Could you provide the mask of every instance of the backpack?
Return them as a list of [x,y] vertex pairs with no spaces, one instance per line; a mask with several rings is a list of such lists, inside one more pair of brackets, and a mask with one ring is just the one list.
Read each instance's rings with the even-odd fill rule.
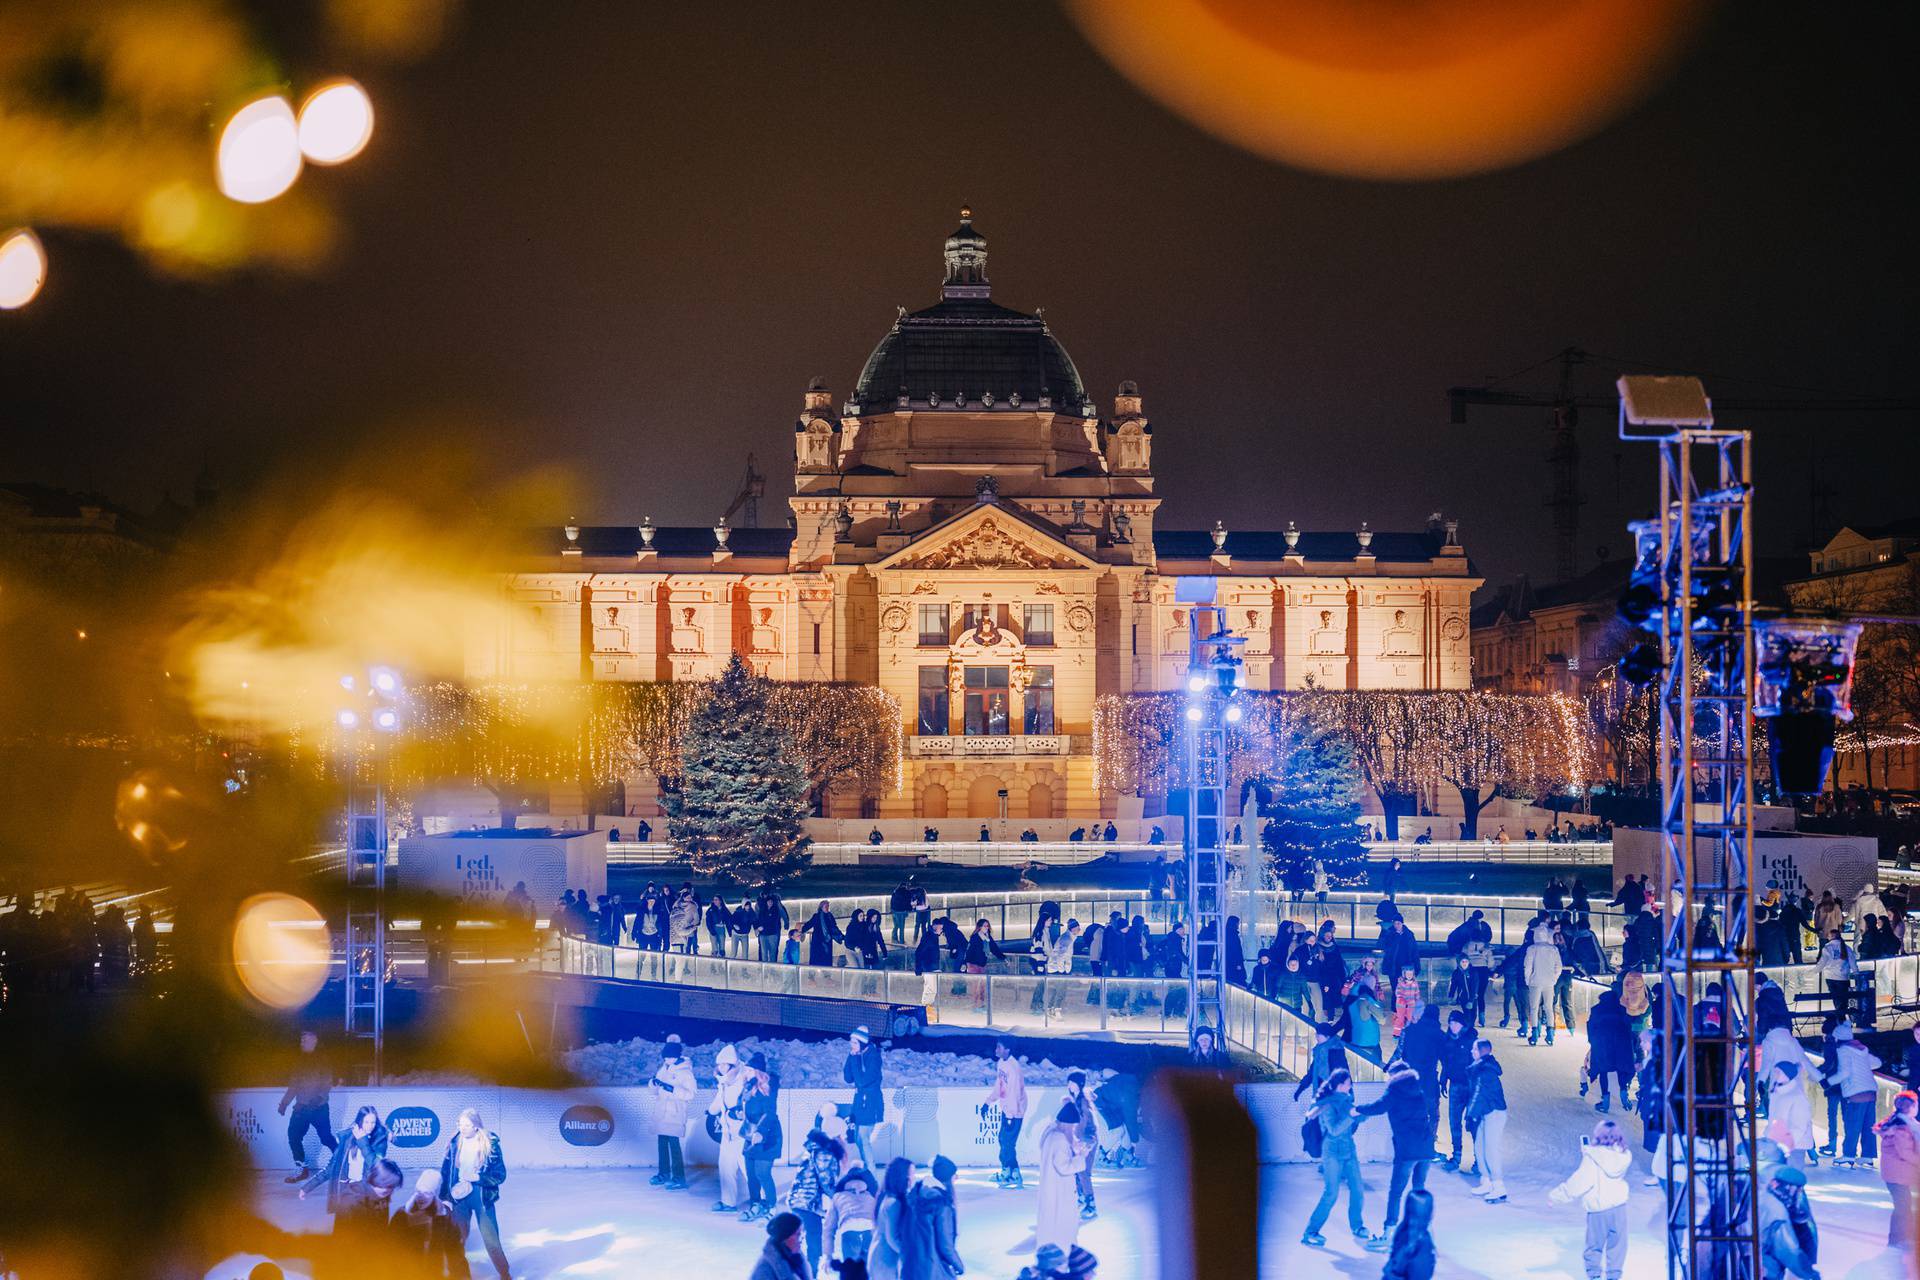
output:
[[1317,1115],[1304,1120],[1300,1131],[1302,1143],[1307,1155],[1314,1159],[1320,1159],[1324,1151],[1324,1131]]

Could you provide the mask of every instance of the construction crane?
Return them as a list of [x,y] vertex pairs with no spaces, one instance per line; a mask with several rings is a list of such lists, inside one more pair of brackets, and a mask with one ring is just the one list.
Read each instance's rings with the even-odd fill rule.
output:
[[[1493,383],[1475,387],[1449,387],[1447,394],[1452,425],[1466,425],[1469,406],[1543,408],[1549,410],[1549,490],[1545,505],[1549,507],[1555,539],[1557,579],[1564,581],[1576,576],[1580,506],[1585,502],[1578,488],[1579,447],[1576,431],[1579,412],[1584,407],[1617,412],[1618,393],[1578,394],[1573,390],[1576,368],[1589,362],[1622,367],[1645,368],[1644,363],[1599,356],[1576,347],[1567,347],[1554,356]],[[1920,412],[1920,400],[1860,397],[1834,397],[1814,394],[1755,398],[1714,398],[1716,412]],[[1550,394],[1501,390],[1497,386],[1553,363],[1559,366],[1557,387]]]
[[758,527],[758,504],[765,491],[765,477],[757,470],[755,454],[749,453],[741,486],[722,516],[722,523],[730,523],[733,516],[745,509],[745,527],[753,528]]

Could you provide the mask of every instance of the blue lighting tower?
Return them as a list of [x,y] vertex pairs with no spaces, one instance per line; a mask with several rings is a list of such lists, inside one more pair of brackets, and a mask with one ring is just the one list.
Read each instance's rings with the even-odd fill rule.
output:
[[344,1030],[348,1038],[367,1041],[371,1059],[369,1084],[379,1085],[383,1068],[385,993],[389,965],[385,946],[388,831],[386,808],[387,744],[401,726],[404,690],[400,675],[389,667],[375,667],[362,682],[349,674],[339,681],[348,702],[337,711],[336,721],[347,747],[348,788],[347,805]]
[[1184,843],[1189,873],[1186,905],[1189,1036],[1205,1026],[1214,1030],[1217,1044],[1225,1044],[1223,1015],[1225,964],[1228,757],[1227,734],[1242,717],[1241,691],[1244,669],[1240,651],[1246,639],[1230,633],[1224,608],[1216,603],[1212,578],[1185,578],[1177,586],[1175,598],[1189,605],[1189,657],[1186,678],[1184,767],[1187,801]]
[[1637,562],[1620,607],[1625,620],[1657,636],[1658,656],[1639,665],[1656,674],[1660,740],[1661,901],[1677,908],[1664,923],[1661,954],[1663,1083],[1667,1100],[1668,1275],[1689,1280],[1757,1280],[1760,1275],[1758,1101],[1764,1091],[1755,1064],[1752,827],[1751,797],[1755,706],[1751,435],[1747,431],[1716,427],[1709,398],[1695,377],[1621,377],[1620,436],[1654,443],[1659,451],[1659,508],[1656,518],[1635,523]]

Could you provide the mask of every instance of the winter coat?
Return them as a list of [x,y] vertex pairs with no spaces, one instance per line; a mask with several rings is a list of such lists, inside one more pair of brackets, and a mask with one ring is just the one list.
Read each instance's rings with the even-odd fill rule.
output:
[[825,1214],[833,1195],[833,1188],[840,1174],[839,1162],[831,1151],[809,1147],[806,1159],[797,1168],[787,1194],[787,1204],[794,1210]]
[[983,968],[988,964],[990,956],[994,958],[1005,958],[1005,953],[994,938],[989,935],[973,934],[966,937],[965,963]]
[[1016,1057],[1010,1056],[996,1062],[995,1082],[986,1100],[995,1105],[1003,1116],[1009,1118],[1022,1118],[1026,1115],[1028,1098],[1024,1081],[1024,1067]]
[[855,1182],[834,1193],[829,1205],[823,1225],[823,1235],[826,1257],[830,1260],[844,1260],[866,1256],[865,1250],[850,1254],[842,1246],[848,1232],[874,1233],[876,1197],[861,1184]]
[[1549,1200],[1555,1204],[1577,1200],[1586,1213],[1602,1212],[1626,1204],[1628,1197],[1627,1174],[1631,1164],[1631,1154],[1623,1147],[1589,1145],[1582,1148],[1582,1160],[1574,1174],[1549,1192]]
[[1800,1074],[1799,1083],[1803,1084],[1814,1075],[1812,1064],[1801,1044],[1788,1027],[1775,1027],[1765,1035],[1759,1047],[1760,1055],[1760,1069],[1763,1077],[1782,1062],[1792,1062],[1798,1067]]
[[1920,1186],[1920,1122],[1905,1120],[1897,1112],[1875,1127],[1880,1139],[1880,1172],[1883,1183],[1911,1187]]
[[1315,1043],[1311,1051],[1309,1072],[1297,1087],[1294,1096],[1296,1100],[1319,1087],[1335,1069],[1345,1070],[1349,1069],[1344,1045],[1338,1039]]
[[1377,1100],[1353,1108],[1358,1116],[1387,1115],[1393,1142],[1393,1157],[1396,1162],[1414,1160],[1431,1160],[1435,1153],[1433,1140],[1434,1136],[1419,1076],[1408,1069],[1391,1074],[1386,1088]]
[[851,1120],[857,1124],[868,1125],[880,1123],[884,1115],[882,1092],[882,1068],[881,1051],[878,1045],[870,1044],[862,1053],[848,1055],[843,1066],[843,1080],[854,1087]]
[[906,1229],[903,1233],[900,1280],[952,1280],[965,1270],[955,1244],[956,1225],[952,1195],[943,1185],[931,1180],[922,1180],[908,1192]]
[[1381,936],[1380,947],[1382,953],[1381,972],[1391,978],[1405,968],[1418,966],[1417,943],[1411,931],[1390,928]]
[[1347,1008],[1352,1024],[1351,1043],[1358,1049],[1377,1051],[1380,1045],[1381,1028],[1388,1016],[1386,1008],[1362,991],[1357,991],[1347,1000]]
[[704,925],[710,934],[728,934],[733,928],[733,914],[717,894],[706,906],[702,916]]
[[1526,950],[1524,964],[1524,982],[1529,991],[1549,990],[1556,984],[1564,967],[1558,947],[1553,943],[1550,931],[1541,928],[1535,930],[1532,942]]
[[1763,1280],[1779,1280],[1788,1275],[1814,1280],[1820,1275],[1814,1261],[1817,1256],[1817,1232],[1810,1215],[1799,1226],[1793,1221],[1788,1208],[1770,1189],[1763,1187],[1758,1194]]
[[[1459,1036],[1448,1035],[1443,1038],[1441,1066],[1442,1078],[1450,1092],[1469,1087],[1469,1072],[1472,1062],[1472,1049],[1477,1037],[1477,1030],[1467,1025]],[[1455,1092],[1455,1096],[1464,1107],[1466,1098]]]
[[[500,1185],[506,1180],[507,1172],[498,1135],[490,1131],[481,1130],[487,1138],[486,1152],[480,1164],[477,1182],[483,1202],[490,1205],[498,1200]],[[440,1198],[453,1202],[453,1188],[459,1180],[459,1149],[461,1137],[456,1128],[444,1153],[441,1169],[442,1182]]]
[[[336,1145],[326,1165],[302,1185],[302,1191],[309,1192],[324,1184],[327,1188],[327,1205],[329,1213],[338,1213],[341,1190],[353,1183],[363,1182],[372,1171],[375,1162],[387,1155],[389,1134],[384,1125],[378,1123],[364,1138],[355,1134],[351,1125],[339,1131],[336,1136]],[[353,1156],[357,1153],[359,1157],[357,1170]]]
[[1807,1093],[1807,1076],[1798,1075],[1785,1084],[1770,1086],[1768,1118],[1764,1133],[1789,1154],[1798,1150],[1811,1150],[1814,1145],[1811,1105]]
[[906,1237],[911,1227],[910,1212],[906,1203],[898,1198],[889,1198],[878,1203],[874,1216],[874,1237],[867,1256],[869,1280],[899,1280],[903,1253],[906,1247]]
[[344,1184],[339,1190],[333,1224],[335,1236],[350,1236],[365,1240],[374,1239],[385,1233],[389,1227],[392,1204],[392,1191],[383,1194],[364,1182]]
[[1841,1040],[1836,1044],[1834,1078],[1835,1088],[1842,1098],[1850,1098],[1875,1095],[1876,1083],[1873,1072],[1883,1064],[1857,1040]]
[[650,1081],[653,1091],[655,1129],[657,1134],[677,1138],[683,1137],[687,1127],[691,1103],[697,1091],[697,1081],[685,1056],[662,1060]]
[[816,966],[831,966],[833,958],[833,943],[845,941],[844,935],[830,911],[816,911],[801,931],[809,935],[807,963]]
[[1489,1055],[1473,1063],[1468,1072],[1470,1097],[1464,1119],[1470,1125],[1476,1126],[1489,1114],[1507,1109],[1501,1077],[1502,1071],[1496,1059]]
[[1405,1244],[1393,1248],[1382,1272],[1382,1280],[1432,1280],[1436,1265],[1436,1253],[1430,1233],[1424,1224],[1408,1229]]
[[749,1280],[812,1280],[811,1269],[804,1254],[797,1255],[786,1252],[781,1242],[768,1239],[764,1245]]
[[1574,966],[1587,975],[1602,975],[1610,972],[1611,968],[1601,948],[1597,937],[1591,929],[1576,929],[1569,941],[1569,948]]
[[1051,1243],[1069,1252],[1075,1244],[1080,1221],[1080,1208],[1075,1178],[1084,1162],[1084,1155],[1077,1143],[1073,1128],[1056,1121],[1049,1124],[1041,1135],[1039,1157],[1038,1212],[1036,1231],[1036,1249]]
[[1431,1085],[1438,1082],[1441,1059],[1445,1051],[1446,1036],[1441,1024],[1439,1006],[1430,1004],[1425,1007],[1421,1017],[1408,1025],[1398,1045],[1399,1057],[1417,1072],[1423,1084]]
[[672,946],[681,946],[694,937],[700,927],[701,913],[698,903],[690,894],[675,899],[669,911],[669,941]]
[[1046,947],[1045,956],[1045,972],[1054,975],[1072,974],[1073,968],[1074,936],[1064,931],[1053,942]]
[[1329,1162],[1356,1161],[1357,1155],[1354,1134],[1362,1118],[1356,1112],[1351,1094],[1335,1091],[1318,1104],[1318,1115],[1323,1137],[1322,1166]]
[[747,1072],[739,1068],[737,1053],[732,1045],[724,1045],[716,1055],[716,1090],[705,1111],[716,1117],[722,1133],[722,1142],[738,1141],[745,1118],[741,1100]]
[[767,898],[754,906],[754,929],[761,935],[779,935],[784,933],[789,925],[789,915],[783,903],[774,898]]
[[[783,1152],[783,1133],[775,1092],[757,1087],[750,1090],[743,1089],[741,1110],[742,1114],[740,1129],[745,1142],[744,1155],[756,1159],[779,1159]],[[838,1177],[836,1168],[831,1176]]]
[[931,929],[922,930],[914,949],[914,971],[917,976],[940,971],[940,945],[938,933]]
[[1827,982],[1847,981],[1859,970],[1856,953],[1840,939],[1828,941],[1822,948],[1818,962],[1818,970],[1821,980]]
[[1617,994],[1609,990],[1599,997],[1590,1014],[1587,1031],[1590,1049],[1589,1077],[1596,1080],[1614,1072],[1630,1075],[1635,1069],[1632,1031],[1629,1020]]
[[279,1111],[284,1112],[289,1105],[305,1108],[324,1106],[329,1102],[334,1073],[329,1060],[320,1051],[302,1054],[292,1074],[290,1083],[279,1102]]
[[1829,933],[1840,928],[1844,920],[1844,910],[1837,900],[1827,899],[1819,903],[1814,909],[1813,918],[1816,931],[1821,938],[1825,939]]

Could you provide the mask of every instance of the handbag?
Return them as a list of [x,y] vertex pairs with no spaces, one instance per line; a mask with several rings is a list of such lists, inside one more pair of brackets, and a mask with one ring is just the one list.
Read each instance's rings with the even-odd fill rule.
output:
[[716,1143],[722,1142],[722,1131],[718,1115],[712,1112],[706,1112],[704,1116],[705,1129],[709,1138]]

